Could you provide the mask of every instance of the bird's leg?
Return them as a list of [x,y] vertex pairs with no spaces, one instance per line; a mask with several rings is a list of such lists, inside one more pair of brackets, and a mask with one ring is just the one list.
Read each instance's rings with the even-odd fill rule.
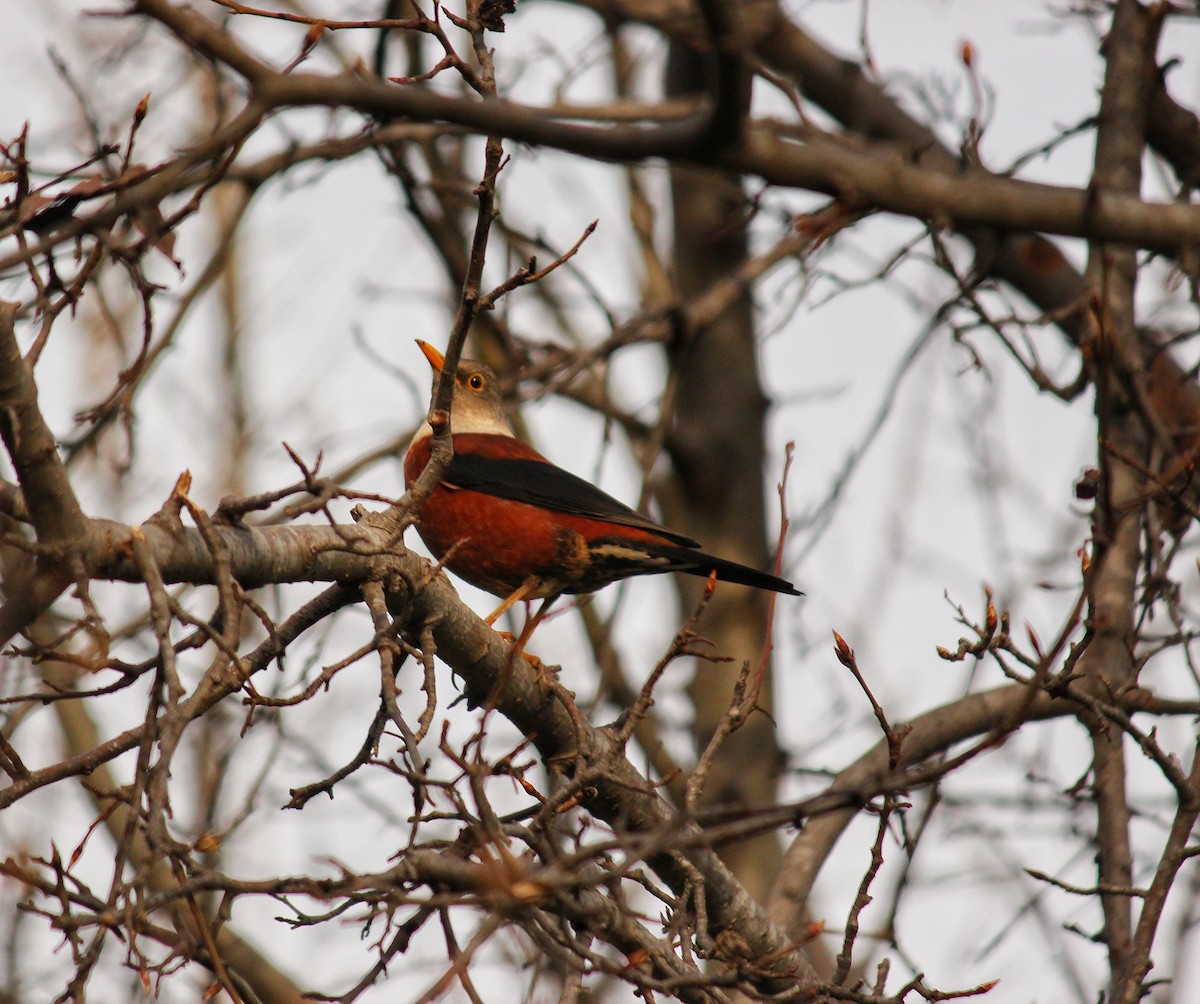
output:
[[515,590],[505,598],[501,604],[490,614],[485,618],[485,622],[490,626],[501,616],[519,601],[528,597],[530,593],[536,591],[542,584],[540,577],[536,576],[530,576]]
[[[523,658],[532,665],[536,672],[540,685],[545,686],[545,668],[541,660],[535,656],[524,653],[524,647],[540,622],[544,617],[553,603],[559,598],[557,594],[545,598],[534,615],[527,618],[521,633],[516,639],[511,650],[503,672],[497,680],[487,700],[486,707],[493,709],[497,707],[504,694],[511,676],[512,668],[517,658]],[[508,638],[513,637],[506,632],[501,632]]]
[[545,598],[535,614],[530,616],[530,602],[525,600],[526,614],[525,622],[519,637],[507,631],[498,631],[501,637],[513,644],[510,655],[512,659],[522,657],[532,664],[540,673],[542,669],[542,664],[540,659],[534,655],[525,652],[524,647],[541,621],[547,613],[560,594]]
[[552,604],[558,599],[558,595],[553,595],[545,598],[535,614],[531,617],[527,616],[525,624],[520,635],[515,642],[513,652],[514,658],[523,654],[524,647],[541,621],[548,612]]

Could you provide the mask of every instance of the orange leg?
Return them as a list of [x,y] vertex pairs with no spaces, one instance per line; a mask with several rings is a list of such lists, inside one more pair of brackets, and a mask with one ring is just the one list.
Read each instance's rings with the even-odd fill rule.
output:
[[[544,667],[539,658],[524,653],[524,647],[536,628],[558,596],[554,595],[546,598],[533,616],[527,618],[521,633],[515,641],[507,659],[504,670],[493,686],[485,706],[490,709],[497,707],[506,690],[516,658],[523,658],[533,666],[537,673],[540,682],[544,683]],[[501,632],[507,638],[513,637],[506,632]],[[516,602],[515,595],[508,600]],[[506,606],[511,606],[511,602],[506,601]]]
[[503,601],[494,611],[485,618],[485,622],[490,626],[516,603],[526,598],[540,587],[542,583],[540,577],[530,576],[521,585],[508,596]]
[[548,612],[552,604],[557,600],[559,596],[555,595],[544,599],[541,605],[532,617],[528,617],[520,635],[516,640],[513,651],[514,658],[519,656],[524,652],[524,647],[541,621]]

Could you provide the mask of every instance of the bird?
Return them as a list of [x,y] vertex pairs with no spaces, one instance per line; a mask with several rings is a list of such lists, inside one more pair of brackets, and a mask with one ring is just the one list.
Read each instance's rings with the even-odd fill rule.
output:
[[[415,528],[433,556],[456,576],[504,600],[485,620],[489,625],[519,601],[543,600],[536,614],[527,621],[515,648],[518,652],[554,602],[564,594],[587,594],[628,576],[681,572],[791,595],[802,595],[791,582],[769,573],[703,552],[697,540],[658,524],[587,481],[558,466],[516,436],[503,405],[498,378],[485,364],[463,359],[455,371],[450,417],[454,458],[420,509]],[[413,486],[431,458],[433,429],[427,420],[417,429],[404,457],[405,487]],[[432,369],[434,393],[445,362],[443,354],[428,342],[416,340]]]

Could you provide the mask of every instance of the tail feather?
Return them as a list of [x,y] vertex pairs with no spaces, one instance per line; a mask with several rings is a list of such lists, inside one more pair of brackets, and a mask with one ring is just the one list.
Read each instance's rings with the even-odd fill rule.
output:
[[705,577],[715,571],[718,580],[791,595],[804,595],[789,582],[777,576],[688,547],[677,546],[664,540],[652,541],[614,536],[588,541],[587,575],[567,588],[567,592],[591,592],[606,584],[634,575],[657,574],[675,571]]
[[790,595],[804,595],[793,584],[782,578],[741,564],[701,552],[678,548],[673,550],[671,556],[680,562],[676,570],[706,578],[714,570],[719,581],[731,582]]

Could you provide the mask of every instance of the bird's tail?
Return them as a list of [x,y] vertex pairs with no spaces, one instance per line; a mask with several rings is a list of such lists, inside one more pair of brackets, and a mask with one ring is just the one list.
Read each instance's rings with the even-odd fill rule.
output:
[[804,595],[793,584],[782,578],[744,565],[701,552],[682,548],[671,548],[669,557],[677,561],[676,570],[706,578],[714,570],[719,581],[730,582],[790,595]]
[[715,571],[718,580],[791,595],[804,595],[788,581],[780,577],[685,546],[679,546],[662,537],[656,539],[646,532],[635,536],[628,535],[589,540],[588,577],[572,591],[593,591],[602,585],[633,575],[656,574],[676,571],[704,577]]

